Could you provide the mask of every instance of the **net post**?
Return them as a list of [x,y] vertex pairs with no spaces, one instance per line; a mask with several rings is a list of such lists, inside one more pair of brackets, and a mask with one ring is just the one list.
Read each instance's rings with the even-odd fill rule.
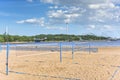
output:
[[61,41],[59,47],[60,45],[60,62],[62,62],[62,43]]
[[8,64],[9,54],[9,46],[8,33],[8,27],[6,27],[5,35],[6,41],[6,75],[10,74],[9,73],[9,68]]
[[72,42],[72,59],[74,59],[74,42]]
[[8,63],[9,53],[9,43],[7,41],[6,53],[6,75],[8,75],[9,71]]

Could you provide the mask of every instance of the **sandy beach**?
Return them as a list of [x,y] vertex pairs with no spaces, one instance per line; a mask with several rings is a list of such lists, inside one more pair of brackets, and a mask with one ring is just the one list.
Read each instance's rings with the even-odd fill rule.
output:
[[[75,52],[74,55],[74,59],[72,59],[71,51],[63,51],[63,59],[62,63],[60,63],[59,56],[59,52],[57,51],[51,52],[53,51],[21,51],[11,50],[9,56],[9,74],[7,77],[5,74],[5,69],[6,69],[5,65],[6,57],[5,58],[6,53],[3,49],[0,53],[0,80],[120,80],[120,47],[102,47],[98,49],[98,53],[94,53],[88,54],[88,52]],[[17,55],[19,54],[26,54],[24,55]],[[31,55],[28,55],[29,54]]]

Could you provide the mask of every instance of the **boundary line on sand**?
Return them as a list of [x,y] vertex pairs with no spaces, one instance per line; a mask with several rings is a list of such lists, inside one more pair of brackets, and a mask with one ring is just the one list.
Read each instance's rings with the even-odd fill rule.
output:
[[54,78],[59,78],[67,80],[81,80],[78,78],[71,78],[58,76],[54,76],[44,75],[34,74],[22,72],[10,71],[8,72],[19,74],[23,74],[35,76],[47,77]]
[[110,79],[108,80],[113,80],[115,76],[118,72],[120,70],[120,66],[118,66],[118,67],[114,72]]

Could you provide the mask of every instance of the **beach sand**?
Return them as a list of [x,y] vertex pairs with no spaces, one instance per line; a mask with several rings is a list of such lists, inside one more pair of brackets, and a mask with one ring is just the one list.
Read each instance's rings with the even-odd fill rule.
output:
[[[63,59],[61,63],[60,64],[59,56],[59,52],[55,51],[54,52],[48,51],[19,51],[11,50],[9,56],[9,75],[6,76],[5,69],[6,69],[5,65],[6,57],[5,58],[6,53],[3,49],[0,53],[0,80],[120,80],[120,47],[102,47],[98,49],[98,53],[93,53],[89,54],[88,52],[75,52],[74,55],[74,59],[72,59],[71,51],[63,52],[62,57],[63,55]],[[20,55],[21,54],[23,55]],[[28,55],[29,54],[31,55]]]

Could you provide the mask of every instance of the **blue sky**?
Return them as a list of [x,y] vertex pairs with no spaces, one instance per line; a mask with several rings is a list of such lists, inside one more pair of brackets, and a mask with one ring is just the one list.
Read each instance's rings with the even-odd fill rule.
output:
[[[120,38],[120,1],[118,0],[0,0],[0,34],[2,34],[5,32],[5,28],[8,27],[9,31],[9,34],[16,35],[26,35],[31,36],[29,35],[46,34],[73,34],[77,35],[88,34],[93,34],[101,36],[108,36],[113,37]],[[68,33],[66,27],[66,23],[68,23]]]

